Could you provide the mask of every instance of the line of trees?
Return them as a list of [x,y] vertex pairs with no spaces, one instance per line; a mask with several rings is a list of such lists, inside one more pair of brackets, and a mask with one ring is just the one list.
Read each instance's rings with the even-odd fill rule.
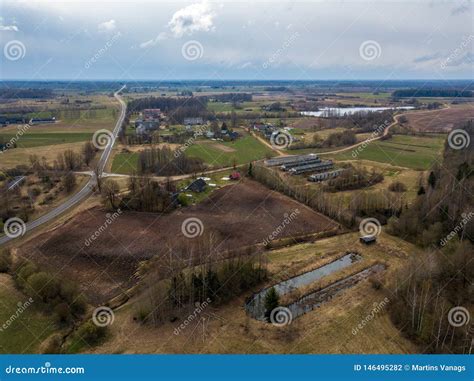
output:
[[179,175],[189,173],[196,173],[205,169],[206,167],[202,159],[198,158],[191,158],[183,154],[176,155],[175,152],[168,147],[164,147],[162,148],[150,148],[140,152],[138,160],[138,171],[142,174],[152,173],[161,176],[166,176]]
[[351,166],[347,168],[337,177],[333,179],[330,179],[325,183],[324,188],[325,191],[334,192],[349,190],[353,190],[368,187],[381,182],[385,179],[382,173],[377,171],[374,169],[370,172],[364,167],[360,167],[356,168]]
[[134,113],[138,113],[144,109],[151,108],[157,108],[166,113],[171,123],[176,124],[182,124],[186,117],[207,117],[207,98],[203,97],[188,97],[182,98],[160,97],[146,97],[148,98],[143,98],[132,100],[127,104],[127,115],[128,117]]
[[249,248],[233,252],[225,252],[218,249],[221,238],[214,231],[188,241],[171,241],[164,245],[154,258],[144,265],[140,271],[142,281],[143,291],[135,308],[135,319],[143,323],[158,324],[166,320],[175,320],[194,309],[204,302],[217,306],[226,303],[245,292],[255,288],[267,279],[266,263],[262,260],[259,249]]

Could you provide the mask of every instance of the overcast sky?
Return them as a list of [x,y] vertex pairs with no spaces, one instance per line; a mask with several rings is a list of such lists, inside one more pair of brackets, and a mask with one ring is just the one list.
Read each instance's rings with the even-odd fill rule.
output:
[[74,79],[78,80],[93,79],[139,80],[144,79],[300,79],[473,79],[474,50],[473,5],[470,1],[258,1],[171,1],[108,1],[0,0],[0,40],[2,48],[0,79]]

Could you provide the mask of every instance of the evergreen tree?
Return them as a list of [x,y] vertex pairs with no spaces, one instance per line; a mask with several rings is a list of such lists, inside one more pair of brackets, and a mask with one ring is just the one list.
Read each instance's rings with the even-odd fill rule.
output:
[[436,184],[436,180],[437,180],[435,175],[433,171],[431,171],[428,178],[428,182],[432,189],[434,189]]
[[273,286],[267,293],[265,297],[264,303],[265,309],[265,317],[267,321],[270,319],[270,315],[273,310],[277,307],[279,306],[279,296],[275,288]]

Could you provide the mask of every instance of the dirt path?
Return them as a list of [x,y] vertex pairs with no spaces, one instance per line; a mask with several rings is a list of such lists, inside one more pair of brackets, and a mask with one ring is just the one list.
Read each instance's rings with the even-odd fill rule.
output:
[[288,155],[284,153],[279,150],[273,146],[265,140],[256,134],[252,131],[251,130],[251,135],[275,152],[280,156],[286,156]]

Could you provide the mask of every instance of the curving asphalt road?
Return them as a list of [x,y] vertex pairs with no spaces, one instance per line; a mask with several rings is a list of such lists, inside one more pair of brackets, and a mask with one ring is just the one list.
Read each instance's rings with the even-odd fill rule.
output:
[[[46,214],[33,221],[27,223],[25,232],[31,231],[37,227],[51,221],[59,215],[71,208],[92,194],[97,181],[94,173],[85,186],[77,193],[68,199],[62,204],[58,206]],[[113,139],[110,139],[102,153],[98,163],[99,172],[99,176],[101,176],[103,171],[112,151],[113,147],[126,113],[126,104],[120,96],[120,92],[127,86],[123,85],[118,91],[114,93],[114,97],[118,100],[121,106],[121,111],[119,119],[117,121],[113,131]],[[5,235],[0,237],[0,246],[5,244],[15,238],[13,238]]]

